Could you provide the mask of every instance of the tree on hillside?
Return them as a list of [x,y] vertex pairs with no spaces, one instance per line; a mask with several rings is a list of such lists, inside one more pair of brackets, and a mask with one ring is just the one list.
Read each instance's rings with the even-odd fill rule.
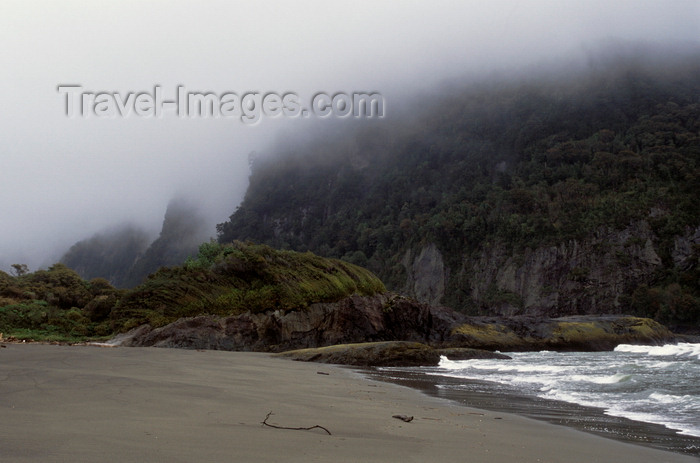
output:
[[25,264],[12,264],[11,267],[13,268],[13,272],[17,277],[22,276],[28,273],[29,271],[29,267]]

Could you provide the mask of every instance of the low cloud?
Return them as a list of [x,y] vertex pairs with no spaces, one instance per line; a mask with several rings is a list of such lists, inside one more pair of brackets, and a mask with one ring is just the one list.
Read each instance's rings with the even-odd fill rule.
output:
[[0,268],[7,270],[12,263],[27,263],[31,269],[51,264],[75,242],[126,221],[157,233],[169,200],[184,195],[199,205],[212,230],[236,208],[247,187],[249,152],[267,150],[272,142],[290,131],[299,136],[312,127],[323,126],[324,119],[270,118],[253,125],[226,118],[138,117],[66,118],[57,85],[76,84],[96,92],[145,92],[157,85],[169,90],[183,84],[194,91],[243,94],[253,92],[295,93],[305,102],[320,92],[380,92],[386,100],[387,117],[407,96],[433,91],[437,85],[498,71],[517,69],[557,59],[585,60],[588,51],[606,43],[635,42],[667,43],[694,42],[700,29],[700,5],[695,1],[595,1],[577,3],[556,1],[434,2],[237,2],[126,2],[114,3],[4,1],[0,9],[1,62],[0,202]]

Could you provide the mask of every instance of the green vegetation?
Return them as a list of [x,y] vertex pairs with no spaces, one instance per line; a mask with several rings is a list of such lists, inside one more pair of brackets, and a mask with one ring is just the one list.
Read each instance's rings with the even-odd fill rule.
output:
[[494,284],[488,288],[488,289],[483,300],[489,305],[509,304],[514,307],[523,308],[523,302],[521,297],[513,292],[497,288]]
[[24,273],[14,277],[0,271],[0,330],[4,338],[12,338],[32,340],[74,342],[87,339],[100,339],[112,333],[108,320],[109,310],[122,294],[103,279],[83,280],[72,270],[61,264],[57,264],[46,270],[42,270],[32,273]]
[[[402,290],[407,276],[401,261],[408,249],[418,249],[427,242],[435,243],[445,258],[450,277],[442,303],[466,312],[478,310],[461,278],[464,262],[492,243],[506,243],[511,254],[593,236],[599,229],[620,230],[637,220],[648,220],[664,269],[644,286],[623,289],[624,311],[653,316],[665,322],[699,326],[700,322],[700,289],[696,256],[694,265],[675,270],[672,255],[676,238],[700,225],[700,152],[700,59],[695,51],[686,56],[652,60],[617,56],[596,68],[552,78],[502,80],[469,87],[432,100],[424,114],[411,118],[361,125],[346,131],[320,135],[306,144],[286,140],[273,156],[256,159],[246,197],[229,221],[217,226],[221,242],[250,239],[284,249],[306,250],[367,266],[394,290]],[[585,283],[587,268],[574,268],[569,279]],[[630,265],[628,254],[620,253],[618,265]]]
[[638,286],[633,292],[631,296],[625,299],[633,309],[636,315],[652,318],[662,323],[672,326],[679,323],[685,325],[700,324],[700,298],[696,287],[700,284],[700,268],[696,267],[690,271],[680,272],[674,272],[669,275],[659,277],[659,284],[651,287],[643,284]]
[[552,337],[554,342],[569,343],[583,343],[593,338],[605,338],[612,335],[611,331],[606,329],[598,323],[594,322],[562,322],[556,323],[552,331]]
[[84,280],[62,264],[56,264],[47,270],[14,277],[0,271],[0,330],[5,338],[76,342],[81,340],[103,338],[148,322],[156,328],[184,317],[203,314],[234,315],[249,311],[254,313],[269,310],[299,310],[317,302],[335,302],[353,294],[370,295],[385,291],[383,283],[367,270],[339,260],[322,258],[309,253],[275,250],[265,245],[245,244],[238,242],[225,245],[212,242],[201,244],[198,257],[189,259],[181,266],[161,268],[138,287],[129,291],[115,289],[104,279]]
[[453,327],[452,334],[458,337],[460,345],[494,350],[538,350],[547,349],[562,350],[609,350],[622,343],[663,343],[673,338],[672,333],[665,327],[650,319],[627,316],[603,317],[592,319],[581,318],[533,320],[531,324],[513,323],[506,320],[505,324],[472,322]]
[[152,275],[141,285],[126,294],[113,310],[110,317],[115,331],[124,331],[144,323],[161,326],[183,317],[205,314],[226,316],[250,311],[254,313],[269,310],[290,310],[303,309],[315,302],[334,302],[353,294],[370,295],[385,291],[383,283],[367,270],[339,260],[322,258],[309,253],[275,250],[265,245],[245,244],[239,242],[223,245],[213,242],[202,244],[197,258],[189,259],[180,267],[162,268]]
[[507,346],[511,348],[517,348],[525,344],[524,340],[510,328],[500,324],[490,323],[492,324],[476,324],[467,323],[454,327],[452,335],[459,335],[468,340],[476,346],[482,348],[496,350],[502,348],[502,346]]

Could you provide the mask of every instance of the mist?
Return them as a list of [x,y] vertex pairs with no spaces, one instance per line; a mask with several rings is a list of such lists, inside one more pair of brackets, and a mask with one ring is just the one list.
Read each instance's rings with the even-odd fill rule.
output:
[[[392,107],[406,109],[405,102],[459,80],[534,69],[557,60],[583,64],[593,50],[626,43],[671,44],[698,43],[700,3],[693,1],[590,1],[577,3],[556,1],[430,2],[354,2],[146,2],[129,1],[116,3],[4,1],[0,7],[0,114],[2,126],[0,138],[0,269],[7,271],[12,263],[26,263],[32,270],[52,264],[77,241],[129,222],[157,236],[169,201],[178,196],[198,206],[214,237],[216,224],[225,220],[242,200],[249,178],[249,152],[264,152],[293,132],[296,140],[326,124],[331,119],[278,117],[247,124],[236,118],[179,117],[171,113],[158,117],[67,117],[59,85],[79,85],[87,92],[151,92],[157,84],[170,99],[179,85],[201,92],[257,92],[296,93],[304,105],[317,92],[378,92],[384,97],[386,118],[391,119]],[[344,122],[333,118],[334,127]]]

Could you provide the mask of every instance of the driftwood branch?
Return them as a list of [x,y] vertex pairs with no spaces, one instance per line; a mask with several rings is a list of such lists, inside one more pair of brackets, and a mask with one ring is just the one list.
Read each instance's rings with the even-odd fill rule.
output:
[[310,427],[290,427],[274,425],[267,422],[268,418],[274,413],[269,412],[261,424],[264,426],[266,426],[277,429],[296,430],[312,430],[317,428],[325,431],[328,435],[332,435],[330,431],[324,427],[319,425],[315,425]]

